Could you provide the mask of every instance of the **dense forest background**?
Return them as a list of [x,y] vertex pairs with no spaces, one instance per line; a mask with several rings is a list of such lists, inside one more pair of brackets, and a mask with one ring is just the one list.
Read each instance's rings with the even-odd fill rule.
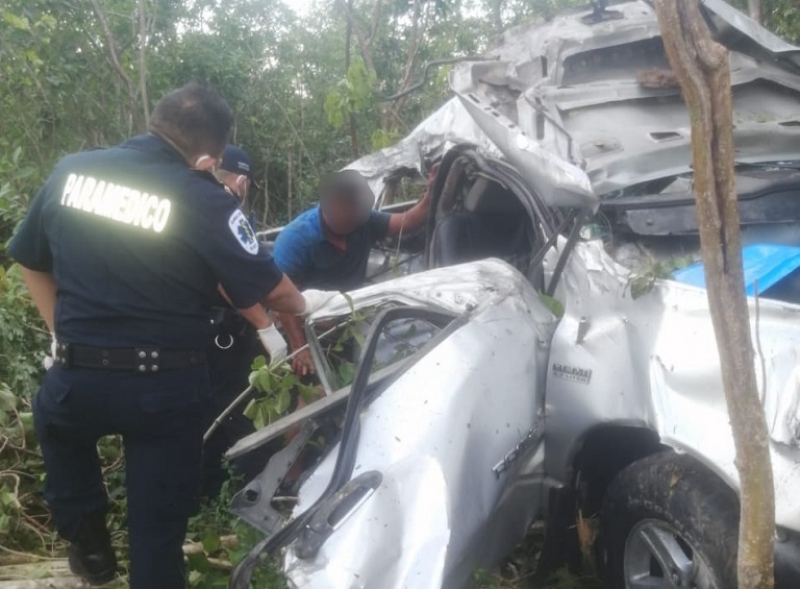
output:
[[[561,8],[588,5],[588,0],[208,0],[3,0],[0,10],[0,557],[53,547],[39,493],[43,470],[32,432],[29,399],[41,375],[41,359],[50,339],[28,300],[17,269],[9,260],[4,247],[54,163],[67,152],[115,144],[146,129],[150,108],[164,93],[191,80],[207,81],[220,91],[236,112],[235,141],[253,156],[257,184],[249,202],[263,228],[284,223],[314,200],[314,188],[321,175],[400,138],[447,98],[447,65],[433,68],[419,91],[404,92],[422,80],[427,62],[482,53],[505,29],[538,18],[547,18]],[[800,2],[796,0],[732,0],[790,42],[800,42]],[[110,473],[119,462],[119,448],[110,443],[103,447]]]

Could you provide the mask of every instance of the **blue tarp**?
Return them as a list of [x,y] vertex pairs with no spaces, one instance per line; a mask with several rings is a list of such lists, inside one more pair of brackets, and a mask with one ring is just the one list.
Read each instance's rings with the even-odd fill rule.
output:
[[[755,244],[744,247],[742,251],[746,293],[749,297],[755,295],[755,287],[757,281],[759,294],[763,293],[783,279],[787,277],[800,267],[800,247],[794,247],[770,244]],[[702,263],[696,263],[674,272],[673,277],[679,282],[705,288],[705,279]]]

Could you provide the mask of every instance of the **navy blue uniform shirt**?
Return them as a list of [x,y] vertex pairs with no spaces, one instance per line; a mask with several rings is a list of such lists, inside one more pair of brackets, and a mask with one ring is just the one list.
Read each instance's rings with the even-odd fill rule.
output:
[[346,247],[343,252],[333,245],[325,236],[320,209],[316,206],[300,215],[282,230],[275,242],[273,253],[277,266],[298,285],[304,288],[346,291],[361,286],[365,279],[370,251],[373,245],[386,237],[391,214],[373,211],[367,221],[353,232],[346,236]]
[[57,286],[55,320],[57,337],[61,342],[102,347],[158,347],[178,349],[200,349],[211,343],[210,310],[217,294],[217,284],[222,284],[235,306],[245,309],[262,300],[279,282],[283,276],[257,239],[234,197],[227,193],[210,174],[191,170],[181,155],[159,137],[142,134],[114,148],[73,154],[61,160],[35,199],[22,226],[10,244],[9,253],[27,269],[53,273]]

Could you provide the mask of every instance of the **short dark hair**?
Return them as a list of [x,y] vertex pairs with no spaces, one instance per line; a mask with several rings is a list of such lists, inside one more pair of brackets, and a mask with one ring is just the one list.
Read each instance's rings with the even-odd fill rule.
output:
[[351,204],[363,208],[371,209],[374,204],[375,196],[365,178],[359,173],[348,169],[326,175],[320,183],[319,192],[320,202],[324,204],[337,199],[346,200]]
[[192,82],[166,95],[158,102],[151,116],[150,131],[164,137],[173,143],[188,157],[206,154],[217,156],[223,152],[233,123],[233,113],[225,101],[211,87],[196,82]]

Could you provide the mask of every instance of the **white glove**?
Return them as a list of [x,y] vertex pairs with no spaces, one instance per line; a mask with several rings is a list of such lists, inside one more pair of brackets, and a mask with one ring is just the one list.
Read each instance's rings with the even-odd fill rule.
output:
[[45,370],[49,370],[53,365],[56,352],[57,343],[55,334],[51,333],[50,355],[45,355],[43,362],[43,366]]
[[341,293],[334,291],[327,291],[308,289],[301,293],[305,300],[305,310],[299,315],[303,316],[307,316],[312,314],[319,310],[327,304],[333,299],[337,297],[343,297]]
[[274,366],[284,361],[288,354],[288,344],[274,325],[270,325],[269,327],[257,330],[260,341],[270,357],[270,365]]

